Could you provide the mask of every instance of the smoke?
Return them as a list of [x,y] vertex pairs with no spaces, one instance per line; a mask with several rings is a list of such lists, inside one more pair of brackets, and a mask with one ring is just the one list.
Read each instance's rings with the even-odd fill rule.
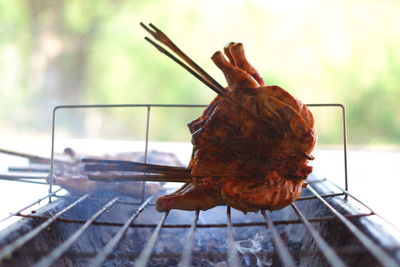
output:
[[[253,237],[244,240],[236,241],[235,246],[238,252],[242,254],[246,266],[252,266],[255,257],[257,267],[266,266],[272,266],[272,257],[265,257],[265,254],[272,254],[273,248],[272,244],[268,239],[265,234],[256,233]],[[260,257],[260,252],[265,252],[262,257]]]

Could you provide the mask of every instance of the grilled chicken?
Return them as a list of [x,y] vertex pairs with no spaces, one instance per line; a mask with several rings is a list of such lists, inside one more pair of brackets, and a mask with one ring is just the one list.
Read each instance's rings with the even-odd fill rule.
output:
[[211,58],[224,74],[228,84],[226,96],[217,96],[199,118],[188,124],[192,134],[193,152],[189,167],[193,176],[203,177],[185,185],[174,193],[158,198],[156,204],[157,211],[166,211],[172,209],[195,210],[205,210],[218,205],[226,204],[245,212],[266,209],[272,210],[281,208],[296,200],[300,193],[303,183],[313,169],[306,164],[313,158],[310,154],[314,148],[317,138],[313,117],[306,105],[278,86],[267,86],[257,71],[247,60],[242,43],[229,43],[224,50],[226,58],[221,52],[216,52]]
[[194,182],[185,184],[175,192],[158,198],[156,202],[156,209],[161,212],[173,209],[188,210],[206,210],[221,205],[228,205],[244,212],[257,211],[266,209],[273,210],[282,208],[295,201],[300,194],[304,180],[288,180],[283,178],[273,171],[264,179],[247,180],[239,177],[220,177],[222,178],[209,177],[202,179],[195,179]]

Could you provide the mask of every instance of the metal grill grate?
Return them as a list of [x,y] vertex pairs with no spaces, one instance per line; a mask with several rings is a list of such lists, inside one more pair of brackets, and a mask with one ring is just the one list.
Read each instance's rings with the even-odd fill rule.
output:
[[[232,217],[231,207],[227,207],[224,222],[220,223],[199,222],[205,212],[194,211],[191,223],[168,223],[170,213],[165,213],[157,223],[144,223],[138,222],[146,209],[151,214],[156,213],[152,207],[155,195],[145,199],[144,190],[141,198],[136,201],[122,199],[118,197],[110,199],[87,195],[82,196],[66,195],[59,195],[60,189],[54,191],[51,182],[48,194],[13,213],[2,220],[3,221],[15,216],[25,217],[37,224],[32,229],[9,242],[2,245],[0,251],[0,265],[12,265],[14,255],[21,257],[33,255],[34,261],[33,266],[58,266],[57,262],[64,257],[82,258],[86,259],[84,266],[100,266],[112,259],[119,258],[127,259],[136,266],[154,265],[151,260],[158,257],[174,257],[180,259],[175,263],[179,266],[192,266],[194,258],[201,254],[207,257],[217,256],[224,258],[229,266],[237,266],[248,265],[244,259],[245,255],[237,248],[237,231],[246,228],[261,227],[270,234],[274,250],[253,252],[259,258],[269,258],[277,260],[274,264],[285,266],[294,266],[305,264],[300,261],[301,255],[324,257],[322,265],[339,266],[351,266],[348,255],[359,254],[371,259],[371,265],[390,266],[399,266],[400,261],[395,255],[400,253],[400,248],[397,243],[385,246],[362,227],[363,219],[377,219],[383,222],[377,214],[354,196],[348,192],[347,174],[346,133],[345,110],[341,104],[319,104],[309,106],[333,106],[341,108],[343,112],[343,121],[345,189],[326,179],[311,179],[298,200],[283,210],[287,213],[291,212],[296,217],[281,219],[273,216],[277,211],[272,213],[264,211],[257,215],[259,219],[255,221],[247,221],[244,215]],[[51,249],[31,249],[29,243],[55,224],[74,226],[74,231]],[[97,251],[90,251],[71,249],[90,228],[96,229],[96,227],[104,227],[114,233]],[[198,233],[203,229],[218,229],[225,230],[226,248],[222,250],[212,250],[201,252],[195,251],[195,243],[203,237]],[[312,250],[293,249],[282,235],[282,227],[295,226],[303,226],[313,244]],[[184,248],[176,251],[159,252],[155,249],[163,232],[168,229],[181,229],[187,233],[182,237]],[[120,252],[118,249],[130,229],[151,230],[147,241],[139,252]],[[50,169],[53,173],[56,110],[61,108],[122,107],[147,107],[146,154],[147,150],[150,110],[155,107],[202,107],[185,105],[115,105],[109,106],[95,105],[93,106],[67,106],[57,107],[53,112],[52,152]],[[340,244],[326,239],[326,234],[320,231],[321,226],[326,224],[346,230],[355,241],[343,248]],[[60,202],[66,206],[53,214],[22,214],[25,210],[47,198],[54,203]],[[120,206],[132,207],[131,215],[123,222],[101,219],[103,215],[118,208]],[[72,218],[69,214],[83,205],[89,205],[97,207],[88,218]],[[322,214],[314,217],[308,215],[307,206],[321,205]],[[357,212],[345,212],[348,202],[358,206]],[[25,177],[21,181],[25,182],[30,180]],[[322,188],[336,188],[330,191]],[[171,210],[171,216],[176,214]]]

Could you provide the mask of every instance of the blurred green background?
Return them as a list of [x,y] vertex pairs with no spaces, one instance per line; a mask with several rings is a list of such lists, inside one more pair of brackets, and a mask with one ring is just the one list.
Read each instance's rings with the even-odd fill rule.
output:
[[[364,146],[396,146],[400,144],[400,110],[397,103],[400,99],[400,2],[389,0],[285,1],[243,0],[217,1],[213,0],[193,1],[167,0],[104,0],[100,1],[64,0],[0,0],[0,131],[5,135],[48,135],[50,131],[52,107],[62,104],[141,104],[146,103],[169,104],[207,104],[214,98],[214,93],[177,65],[151,47],[143,38],[147,34],[138,24],[151,22],[163,30],[189,55],[222,84],[226,84],[222,75],[210,60],[210,56],[230,41],[243,42],[249,58],[269,84],[279,85],[306,103],[343,103],[347,106],[350,144]],[[131,122],[129,113],[116,110],[94,111],[89,115],[75,115],[68,118],[77,129],[97,131],[106,128],[111,132],[110,137],[122,136],[127,132],[133,132],[139,123]],[[316,113],[321,144],[333,145],[338,142],[340,116],[328,110]],[[174,140],[178,138],[171,129],[175,126],[170,119],[167,126],[163,123],[170,114],[160,111],[155,125],[159,140]],[[197,114],[186,113],[176,120],[177,125],[194,118]]]

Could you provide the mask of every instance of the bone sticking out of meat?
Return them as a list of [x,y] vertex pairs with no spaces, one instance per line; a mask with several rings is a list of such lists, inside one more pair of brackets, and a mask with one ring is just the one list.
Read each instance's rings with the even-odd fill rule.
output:
[[[225,55],[217,51],[211,59],[224,74],[228,84],[228,88],[223,88],[184,54],[164,33],[150,24],[150,28],[141,24],[155,39],[173,51],[186,62],[188,66],[150,39],[146,38],[150,43],[198,78],[218,94],[199,118],[188,124],[192,134],[193,152],[189,167],[192,176],[207,177],[200,179],[195,179],[173,193],[156,199],[156,209],[162,212],[172,209],[195,210],[205,210],[218,205],[226,204],[243,211],[273,210],[281,208],[296,200],[300,193],[304,181],[313,169],[306,164],[313,158],[310,154],[314,148],[317,138],[313,117],[307,106],[278,86],[267,86],[259,73],[248,61],[242,43],[229,43],[224,49]],[[258,176],[258,180],[248,178]]]

